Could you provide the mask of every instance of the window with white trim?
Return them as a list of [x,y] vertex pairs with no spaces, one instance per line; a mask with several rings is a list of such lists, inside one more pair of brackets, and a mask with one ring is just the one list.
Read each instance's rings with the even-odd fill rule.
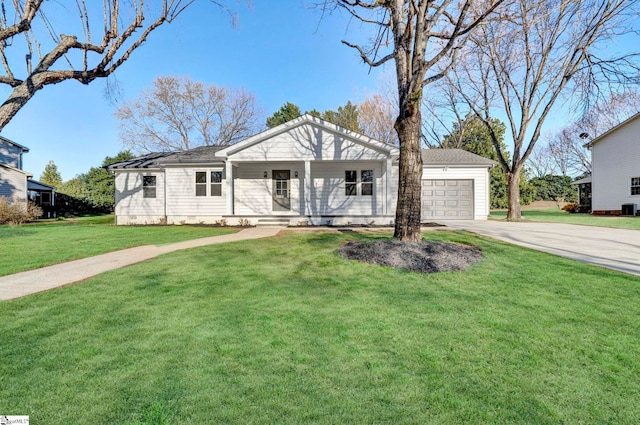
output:
[[195,196],[199,197],[208,195],[207,194],[207,173],[205,172],[196,172],[195,175]]
[[631,180],[631,195],[640,195],[640,177],[632,177]]
[[345,196],[357,196],[357,170],[345,170]]
[[222,196],[222,171],[211,171],[210,176],[210,196]]
[[373,190],[374,174],[373,170],[360,170],[360,180],[358,180],[358,170],[345,170],[345,196],[355,196],[359,195],[364,196],[373,196]]
[[156,176],[143,176],[143,198],[156,198]]
[[373,196],[373,170],[361,170],[361,196]]

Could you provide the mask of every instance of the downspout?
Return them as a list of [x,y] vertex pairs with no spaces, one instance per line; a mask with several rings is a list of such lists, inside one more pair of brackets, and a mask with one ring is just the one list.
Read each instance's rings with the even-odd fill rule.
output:
[[166,171],[166,167],[163,171],[163,213],[164,221],[165,225],[168,224],[167,209],[167,186]]

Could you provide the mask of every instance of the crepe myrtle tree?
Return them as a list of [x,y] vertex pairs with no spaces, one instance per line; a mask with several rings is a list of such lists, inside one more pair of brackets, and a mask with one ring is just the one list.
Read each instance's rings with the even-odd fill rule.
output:
[[365,24],[373,26],[375,37],[367,46],[343,40],[344,44],[356,50],[363,61],[371,67],[377,67],[389,62],[394,61],[397,81],[398,113],[394,125],[399,141],[399,182],[394,237],[400,241],[415,242],[421,241],[421,193],[422,159],[421,154],[422,100],[425,87],[441,78],[456,64],[457,52],[481,22],[488,18],[502,4],[503,0],[327,0],[319,4],[324,12],[328,13],[337,9],[345,10],[354,18]]
[[[116,0],[93,0],[57,1],[33,0],[0,0],[0,83],[10,87],[10,93],[0,107],[0,130],[4,128],[17,113],[40,90],[46,86],[68,80],[74,80],[86,85],[97,79],[110,76],[147,40],[150,34],[160,26],[171,22],[196,0],[160,0],[147,3],[143,0],[124,1]],[[227,11],[221,3],[210,1]]]

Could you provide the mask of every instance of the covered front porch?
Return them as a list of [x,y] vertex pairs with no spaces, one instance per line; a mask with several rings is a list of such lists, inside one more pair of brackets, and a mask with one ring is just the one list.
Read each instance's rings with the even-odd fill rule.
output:
[[227,213],[225,218],[232,219],[244,217],[248,220],[267,217],[281,218],[282,222],[289,220],[289,225],[300,225],[306,223],[312,225],[321,225],[339,223],[366,224],[376,220],[380,224],[388,224],[395,213],[392,208],[395,195],[392,184],[392,162],[386,159],[374,161],[325,161],[321,160],[241,162],[227,161],[225,174],[226,179]]

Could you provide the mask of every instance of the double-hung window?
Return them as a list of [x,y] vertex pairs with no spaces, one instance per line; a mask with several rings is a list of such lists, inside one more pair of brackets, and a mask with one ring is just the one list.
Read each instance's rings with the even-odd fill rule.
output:
[[640,177],[632,177],[631,180],[631,195],[640,195]]
[[373,170],[361,170],[361,196],[373,196]]
[[357,170],[345,170],[345,196],[357,196]]
[[359,194],[362,196],[373,196],[373,170],[360,170],[360,180],[358,180],[358,170],[345,170],[345,196],[356,196]]
[[195,172],[195,196],[199,197],[203,197],[207,195],[207,172]]
[[195,196],[200,197],[205,197],[208,195],[214,197],[222,196],[222,171],[212,171],[208,172],[202,171],[197,171],[195,174]]
[[212,171],[210,174],[210,196],[222,196],[222,171]]
[[156,176],[143,176],[143,198],[156,198]]

